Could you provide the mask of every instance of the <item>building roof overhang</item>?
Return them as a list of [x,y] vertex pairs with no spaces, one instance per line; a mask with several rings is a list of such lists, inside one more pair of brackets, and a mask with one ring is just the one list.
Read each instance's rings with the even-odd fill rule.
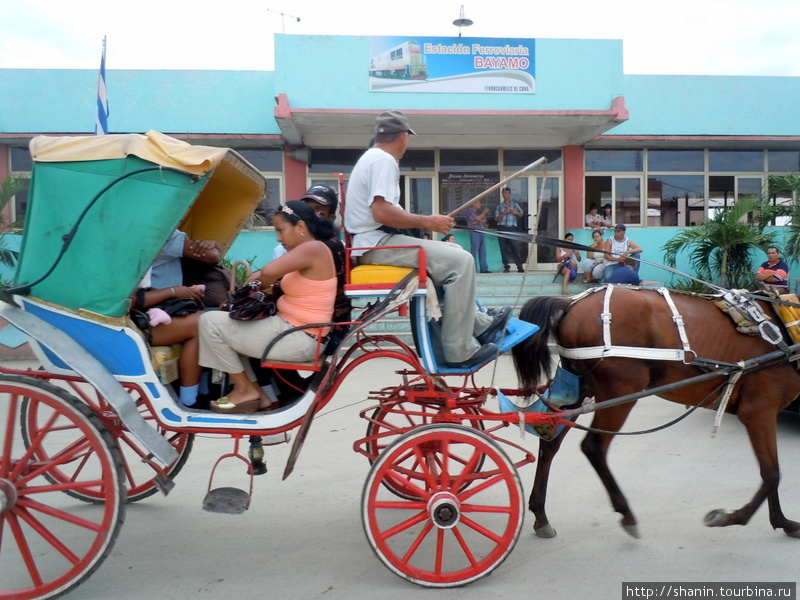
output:
[[[623,97],[616,97],[608,110],[498,111],[422,110],[403,110],[418,136],[410,136],[409,148],[560,148],[565,146],[585,144],[629,118]],[[317,148],[364,148],[373,136],[376,110],[292,108],[285,93],[276,97],[275,118],[287,145]]]

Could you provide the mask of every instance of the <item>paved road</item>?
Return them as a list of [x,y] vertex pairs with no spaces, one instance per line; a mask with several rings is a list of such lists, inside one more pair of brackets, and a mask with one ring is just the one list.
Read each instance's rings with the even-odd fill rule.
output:
[[[800,542],[770,528],[764,506],[747,527],[708,529],[701,524],[705,512],[717,508],[735,509],[749,500],[758,483],[757,468],[742,427],[735,418],[726,417],[717,438],[709,438],[714,413],[699,412],[664,432],[617,439],[611,453],[612,466],[640,522],[641,540],[624,534],[594,473],[577,448],[581,434],[571,433],[556,463],[549,498],[549,514],[558,536],[547,541],[533,536],[530,513],[515,549],[492,575],[462,588],[432,591],[404,581],[385,568],[374,555],[363,533],[360,516],[361,489],[368,472],[368,462],[351,448],[366,426],[357,416],[368,391],[399,382],[389,361],[372,361],[353,374],[324,413],[316,418],[294,473],[287,481],[280,481],[289,446],[268,448],[269,473],[257,478],[251,509],[240,516],[211,514],[200,509],[214,459],[232,446],[228,440],[197,438],[192,456],[169,497],[155,496],[128,508],[126,521],[111,555],[92,577],[67,597],[85,600],[219,598],[351,600],[357,598],[454,600],[496,598],[619,599],[623,581],[796,581]],[[782,500],[786,515],[800,521],[800,418],[786,413],[780,418],[780,450],[783,461]],[[684,412],[680,406],[648,398],[633,412],[631,427],[640,428],[661,424]],[[500,387],[516,385],[509,360],[502,358],[495,379]],[[535,467],[527,466],[520,471],[526,495],[530,492]],[[224,472],[231,484],[245,484],[239,466]],[[480,385],[490,383],[492,371],[481,372]],[[521,443],[534,450],[537,440],[529,436]],[[516,428],[508,434],[519,440]]]

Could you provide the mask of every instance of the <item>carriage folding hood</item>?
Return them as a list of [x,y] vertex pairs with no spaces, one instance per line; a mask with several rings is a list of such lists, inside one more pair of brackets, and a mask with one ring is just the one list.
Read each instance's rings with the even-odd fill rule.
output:
[[[123,317],[128,310],[130,296],[176,226],[192,238],[217,240],[225,253],[260,200],[266,196],[266,181],[259,171],[231,149],[191,145],[154,131],[146,133],[85,137],[63,137],[37,136],[29,144],[34,163],[22,247],[13,285],[35,283],[59,259],[65,238],[86,211],[66,251],[51,274],[31,287],[30,295],[74,311],[85,310],[108,317]],[[126,176],[143,168],[149,170]]]

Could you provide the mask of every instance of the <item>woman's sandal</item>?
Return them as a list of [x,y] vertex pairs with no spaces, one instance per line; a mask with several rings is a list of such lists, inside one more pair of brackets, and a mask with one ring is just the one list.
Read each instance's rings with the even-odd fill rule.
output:
[[225,414],[251,414],[260,410],[260,399],[255,399],[236,404],[230,401],[227,396],[215,401],[210,401],[210,407],[213,412]]

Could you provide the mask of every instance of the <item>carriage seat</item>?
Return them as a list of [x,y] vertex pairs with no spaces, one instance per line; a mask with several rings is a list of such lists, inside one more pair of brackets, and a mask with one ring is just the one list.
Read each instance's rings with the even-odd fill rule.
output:
[[304,327],[293,327],[274,338],[267,346],[261,358],[261,367],[265,368],[276,369],[318,372],[322,370],[325,366],[327,357],[324,352],[328,339],[319,332],[316,335],[316,346],[314,358],[310,361],[298,363],[293,362],[279,361],[266,358],[271,348],[284,336],[295,331],[304,329]]
[[[345,285],[345,294],[350,297],[365,297],[384,296],[388,294],[396,284],[414,270],[414,268],[385,265],[360,265],[350,269],[349,280]],[[426,289],[421,286],[414,295],[426,295]]]
[[182,344],[174,344],[167,346],[150,346],[149,348],[154,370],[162,384],[167,385],[178,379],[179,375],[179,360],[182,348]]

